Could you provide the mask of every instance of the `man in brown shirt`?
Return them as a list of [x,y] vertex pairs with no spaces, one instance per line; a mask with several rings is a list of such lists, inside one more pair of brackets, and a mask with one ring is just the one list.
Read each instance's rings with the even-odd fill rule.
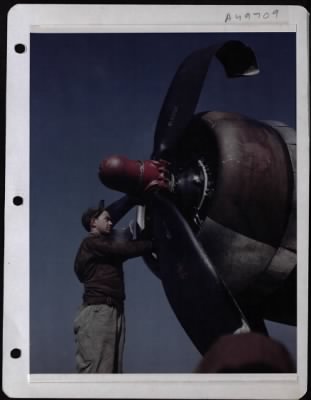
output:
[[78,278],[84,286],[83,303],[74,321],[74,329],[77,348],[76,355],[77,371],[83,373],[113,373],[122,372],[122,360],[125,336],[125,322],[123,305],[125,298],[123,270],[123,262],[128,259],[146,254],[152,250],[152,242],[148,240],[117,240],[112,229],[114,222],[111,217],[113,213],[116,221],[135,204],[129,204],[130,200],[126,198],[122,204],[118,203],[118,212],[113,212],[117,208],[112,206],[105,208],[101,207],[88,209],[82,216],[82,222],[89,235],[81,242],[75,261],[75,271]]

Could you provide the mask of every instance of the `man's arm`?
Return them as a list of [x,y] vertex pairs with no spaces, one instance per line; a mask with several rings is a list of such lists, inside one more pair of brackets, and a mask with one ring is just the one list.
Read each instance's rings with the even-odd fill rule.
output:
[[120,241],[115,241],[104,238],[101,236],[93,236],[87,239],[87,244],[89,251],[98,256],[105,256],[110,255],[119,257],[123,259],[127,259],[137,257],[151,252],[153,247],[151,240],[142,240]]

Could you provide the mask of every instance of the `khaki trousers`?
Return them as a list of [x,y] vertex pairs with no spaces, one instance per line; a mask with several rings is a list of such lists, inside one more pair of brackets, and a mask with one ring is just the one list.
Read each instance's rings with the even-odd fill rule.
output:
[[119,311],[114,307],[104,304],[98,305],[82,305],[79,310],[74,322],[74,330],[76,346],[76,365],[78,373],[122,373],[122,362],[125,338],[125,318],[123,313]]

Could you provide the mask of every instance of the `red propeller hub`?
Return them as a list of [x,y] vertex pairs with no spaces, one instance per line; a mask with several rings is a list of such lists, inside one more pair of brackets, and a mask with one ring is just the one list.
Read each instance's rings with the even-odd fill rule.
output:
[[160,189],[170,191],[171,183],[170,173],[167,168],[169,163],[163,160],[158,161],[150,160],[141,161],[139,160],[130,160],[124,156],[114,155],[102,161],[99,168],[99,177],[102,183],[111,189],[120,191],[126,193],[136,195],[142,194],[151,190]]

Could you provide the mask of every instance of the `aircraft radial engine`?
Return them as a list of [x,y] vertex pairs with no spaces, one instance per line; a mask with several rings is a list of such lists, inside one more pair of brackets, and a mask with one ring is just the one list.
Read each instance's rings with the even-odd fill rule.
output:
[[224,67],[228,77],[252,76],[259,72],[254,52],[241,42],[230,41],[191,53],[177,70],[162,107],[156,129],[152,155],[150,160],[132,161],[122,156],[112,156],[101,162],[99,174],[101,181],[110,188],[144,198],[145,206],[139,207],[138,221],[141,231],[155,238],[156,251],[145,257],[146,264],[160,278],[169,301],[178,319],[200,352],[204,353],[219,335],[246,329],[263,330],[263,318],[294,325],[296,321],[296,136],[294,130],[277,121],[258,121],[236,113],[212,111],[193,115],[211,58],[215,55]]

